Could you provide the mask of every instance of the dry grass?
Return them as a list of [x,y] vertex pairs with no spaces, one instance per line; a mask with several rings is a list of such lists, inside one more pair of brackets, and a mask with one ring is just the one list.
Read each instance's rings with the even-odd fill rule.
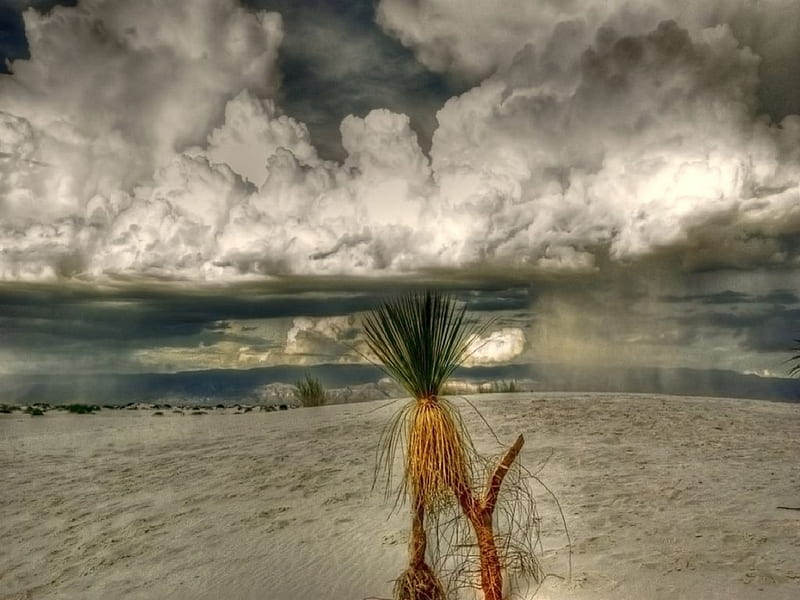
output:
[[303,407],[315,407],[322,406],[328,402],[328,395],[323,385],[319,379],[313,378],[306,373],[305,379],[296,382],[294,392],[295,397]]
[[468,449],[471,444],[454,406],[444,399],[426,398],[416,401],[408,425],[408,444],[406,456],[405,481],[415,502],[421,502],[428,511],[450,502],[454,490],[471,488],[471,462]]
[[471,440],[457,408],[449,400],[440,397],[412,400],[395,413],[383,433],[380,439],[376,475],[382,470],[386,476],[386,492],[388,497],[393,489],[393,467],[398,450],[403,451],[404,457],[403,471],[396,501],[396,507],[408,496],[414,506],[420,502],[427,511],[434,513],[454,503],[453,490],[471,487],[473,466],[476,456]]

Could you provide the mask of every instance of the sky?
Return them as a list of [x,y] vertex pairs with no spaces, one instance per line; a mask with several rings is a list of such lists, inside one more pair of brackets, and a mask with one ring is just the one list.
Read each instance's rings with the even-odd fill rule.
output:
[[389,295],[431,287],[451,292],[478,319],[493,322],[468,364],[486,367],[557,364],[577,371],[599,367],[723,369],[766,376],[786,376],[792,341],[800,336],[800,23],[797,0],[503,0],[296,0],[78,0],[0,0],[0,316],[0,375],[173,373],[179,371],[364,363],[360,316]]

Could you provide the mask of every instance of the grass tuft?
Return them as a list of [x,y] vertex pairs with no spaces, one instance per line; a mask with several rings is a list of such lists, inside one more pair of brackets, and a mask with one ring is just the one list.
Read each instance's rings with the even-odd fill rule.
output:
[[323,385],[317,378],[313,378],[307,373],[304,380],[295,382],[294,396],[302,406],[309,407],[316,407],[324,405],[328,399],[328,395]]
[[521,390],[515,379],[509,381],[496,381],[486,384],[482,384],[479,388],[479,393],[515,393]]

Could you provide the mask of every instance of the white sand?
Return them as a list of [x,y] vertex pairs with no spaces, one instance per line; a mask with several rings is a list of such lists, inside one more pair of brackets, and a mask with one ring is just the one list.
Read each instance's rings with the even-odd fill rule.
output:
[[[391,581],[404,567],[407,520],[404,512],[387,519],[391,506],[371,490],[375,447],[381,427],[393,410],[377,402],[270,413],[151,416],[151,412],[107,411],[91,416],[50,413],[41,418],[0,414],[0,599],[168,599],[351,600],[390,596]],[[548,600],[659,599],[800,599],[800,512],[776,508],[800,505],[800,405],[721,399],[589,394],[508,394],[471,397],[504,442],[511,443],[518,432],[527,436],[522,458],[531,469],[550,455],[540,476],[561,499],[573,538],[573,581],[549,578],[535,597]],[[553,504],[537,489],[544,530],[545,567],[554,574],[567,575],[567,546]],[[463,408],[480,450],[498,451],[480,420]]]

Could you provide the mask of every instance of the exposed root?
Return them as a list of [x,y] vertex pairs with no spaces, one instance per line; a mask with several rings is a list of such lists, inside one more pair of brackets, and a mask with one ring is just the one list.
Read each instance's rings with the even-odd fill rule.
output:
[[395,582],[393,593],[393,600],[446,600],[447,596],[444,588],[433,570],[427,563],[423,562],[416,565],[410,565]]

